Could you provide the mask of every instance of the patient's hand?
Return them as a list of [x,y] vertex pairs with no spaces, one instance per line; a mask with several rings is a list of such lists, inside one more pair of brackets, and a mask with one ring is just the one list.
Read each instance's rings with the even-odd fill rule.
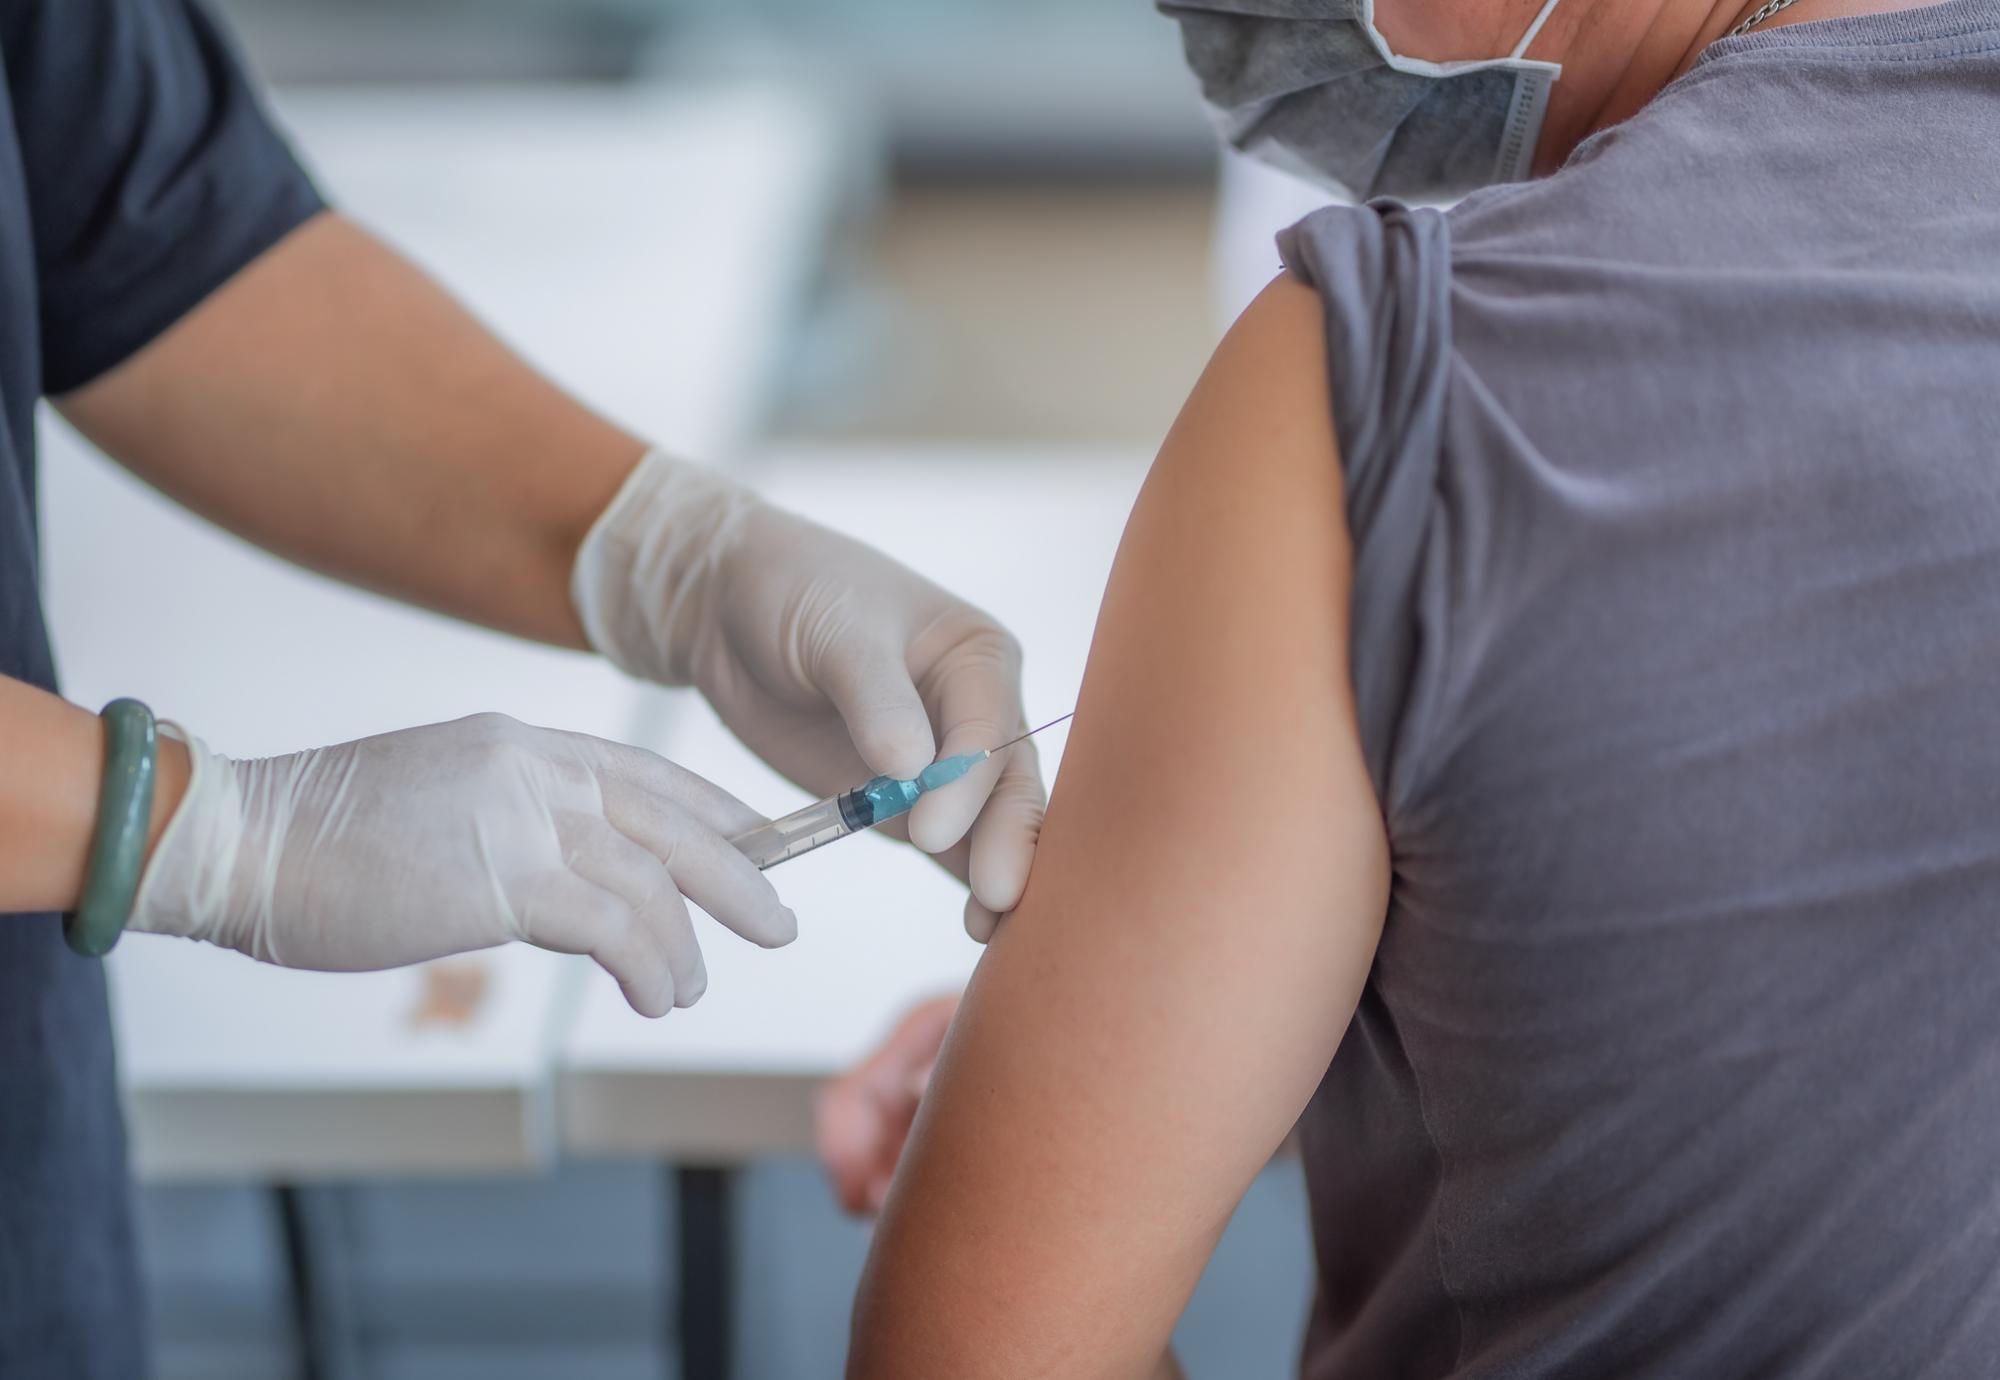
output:
[[911,1010],[878,1049],[859,1066],[827,1084],[818,1102],[817,1135],[819,1153],[843,1207],[853,1214],[879,1213],[944,1037],[960,1001],[956,994],[927,1001]]

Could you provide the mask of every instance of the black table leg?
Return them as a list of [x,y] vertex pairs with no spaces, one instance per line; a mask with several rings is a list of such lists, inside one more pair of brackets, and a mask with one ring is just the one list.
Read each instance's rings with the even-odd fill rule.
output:
[[678,1294],[676,1311],[679,1380],[731,1380],[735,1297],[734,1169],[684,1166],[673,1169],[677,1228],[676,1251]]
[[284,1262],[297,1369],[300,1380],[330,1380],[325,1358],[326,1349],[315,1285],[315,1263],[299,1187],[291,1184],[274,1185],[271,1191]]
[[270,1190],[280,1240],[295,1347],[296,1371],[301,1380],[351,1380],[360,1373],[354,1311],[350,1294],[339,1190],[330,1188],[309,1189],[281,1183]]

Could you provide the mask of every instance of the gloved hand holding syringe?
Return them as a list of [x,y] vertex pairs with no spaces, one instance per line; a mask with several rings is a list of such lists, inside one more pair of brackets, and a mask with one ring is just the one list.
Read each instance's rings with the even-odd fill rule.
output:
[[732,838],[729,842],[762,871],[908,813],[922,796],[959,780],[988,759],[1072,718],[1073,712],[992,749],[941,759],[909,781],[879,776],[864,785],[813,804]]

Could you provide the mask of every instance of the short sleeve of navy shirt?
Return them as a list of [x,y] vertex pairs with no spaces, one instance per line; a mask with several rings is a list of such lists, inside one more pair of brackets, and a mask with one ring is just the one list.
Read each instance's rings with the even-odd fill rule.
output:
[[[214,22],[190,0],[7,0],[0,11],[0,477],[0,673],[54,690],[56,681],[39,602],[34,423],[38,400],[85,385],[154,340],[226,280],[322,207],[312,185],[268,122]],[[53,915],[0,922],[0,1376],[130,1379],[149,1371],[102,965],[69,954]]]

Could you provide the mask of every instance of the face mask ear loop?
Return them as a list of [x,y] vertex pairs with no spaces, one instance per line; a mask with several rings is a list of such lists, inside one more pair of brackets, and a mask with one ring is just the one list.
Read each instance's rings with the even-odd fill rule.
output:
[[1510,56],[1513,60],[1523,59],[1562,0],[1548,0],[1520,43]]

